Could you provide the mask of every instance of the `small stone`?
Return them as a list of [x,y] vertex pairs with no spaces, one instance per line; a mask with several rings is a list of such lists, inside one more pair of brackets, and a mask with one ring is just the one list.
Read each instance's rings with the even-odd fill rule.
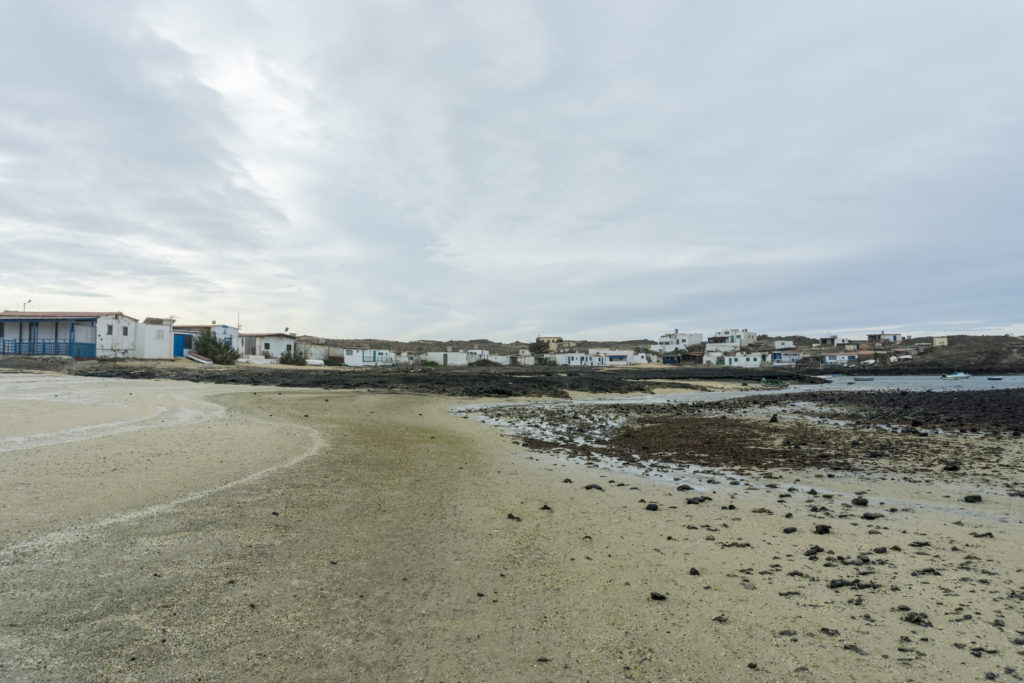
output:
[[658,601],[662,601],[667,599],[665,595],[657,592],[651,592],[649,597],[653,600]]
[[552,509],[549,505],[545,504],[539,509],[542,510],[551,511]]
[[700,576],[700,574],[699,570],[694,567],[691,567],[688,573],[692,576]]
[[964,502],[969,503],[982,503],[982,497],[976,494],[972,494],[964,497]]
[[858,506],[868,506],[868,499],[861,497],[856,497],[851,501],[853,505]]
[[600,485],[596,484],[589,484],[584,487],[585,490],[594,490],[603,491],[604,489]]
[[721,614],[713,618],[713,621],[724,624],[728,622],[728,618],[725,614]]
[[902,619],[905,621],[912,624],[925,627],[932,627],[932,624],[928,618],[927,614],[920,612],[915,612],[911,611]]
[[876,512],[866,512],[862,514],[862,519],[871,521],[885,517],[884,514]]
[[815,526],[814,533],[821,535],[829,534],[831,530],[831,525],[820,524]]
[[797,527],[787,527],[783,529],[783,533],[785,534],[789,534],[793,533],[797,531]]
[[508,513],[507,518],[508,519],[516,521],[521,521],[521,518],[517,516],[512,513]]
[[757,669],[758,666],[756,662],[749,662],[746,666],[750,669]]
[[646,510],[651,511],[657,511],[659,508],[658,504],[654,503],[648,503],[645,508]]

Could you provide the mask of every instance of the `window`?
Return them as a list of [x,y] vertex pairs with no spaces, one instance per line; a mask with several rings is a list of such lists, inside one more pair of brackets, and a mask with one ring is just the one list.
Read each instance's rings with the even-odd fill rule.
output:
[[287,353],[291,353],[292,349],[292,345],[291,344],[287,344],[286,347],[286,351]]
[[113,335],[113,325],[108,323],[107,328],[107,335]]
[[346,355],[350,356],[353,355],[353,350],[351,349],[346,349],[345,354]]
[[122,329],[122,336],[128,336],[128,326],[123,326]]
[[264,350],[269,351],[270,349],[270,344],[269,342],[265,342],[263,346]]
[[0,338],[2,338],[5,336],[4,331],[4,323],[0,322]]

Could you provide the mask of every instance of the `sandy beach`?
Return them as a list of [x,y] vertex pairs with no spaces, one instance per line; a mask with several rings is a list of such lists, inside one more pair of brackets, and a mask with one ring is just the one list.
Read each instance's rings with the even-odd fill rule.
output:
[[[1024,671],[1024,499],[1007,495],[1002,482],[981,491],[982,503],[965,503],[962,486],[924,477],[825,475],[807,470],[779,472],[776,476],[701,476],[692,490],[677,490],[678,482],[607,470],[526,448],[494,427],[452,411],[472,401],[448,396],[239,386],[9,372],[0,380],[0,680],[644,680],[1020,680]],[[999,441],[1000,458],[1020,467],[1020,438]],[[965,461],[974,447],[994,445],[960,436]]]

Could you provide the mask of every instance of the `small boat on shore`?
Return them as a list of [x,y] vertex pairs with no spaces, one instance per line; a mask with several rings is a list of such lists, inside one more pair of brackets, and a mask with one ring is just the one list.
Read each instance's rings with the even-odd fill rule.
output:
[[955,372],[951,373],[944,374],[940,377],[945,380],[957,380],[970,378],[972,376],[968,373],[964,372]]
[[864,382],[873,381],[874,378],[872,377],[854,376],[853,379],[857,382]]
[[203,364],[213,364],[213,360],[205,356],[203,356],[190,350],[186,350],[184,353],[184,357],[195,362]]
[[760,382],[763,387],[770,388],[783,388],[789,386],[789,381],[781,378],[771,378],[763,377]]
[[1003,380],[1003,377],[998,377],[995,376],[991,377],[986,378],[990,381],[999,381]]

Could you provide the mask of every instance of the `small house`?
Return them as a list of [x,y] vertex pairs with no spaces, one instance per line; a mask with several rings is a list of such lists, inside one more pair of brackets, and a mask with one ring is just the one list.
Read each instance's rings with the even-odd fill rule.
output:
[[284,353],[291,354],[296,352],[296,334],[283,333],[244,333],[239,335],[243,355],[261,357],[268,359],[279,359]]
[[50,312],[2,311],[0,315],[0,355],[64,355],[78,359],[101,358],[136,358],[136,328],[139,320],[119,312]]

